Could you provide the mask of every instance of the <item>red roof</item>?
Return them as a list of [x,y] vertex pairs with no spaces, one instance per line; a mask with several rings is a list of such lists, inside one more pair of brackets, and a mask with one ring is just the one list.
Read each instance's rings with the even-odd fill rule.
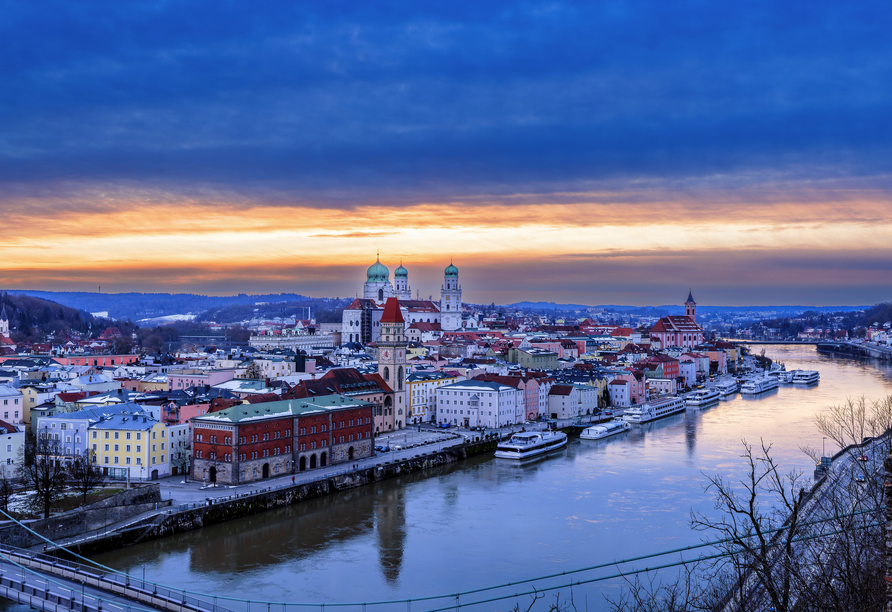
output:
[[558,395],[569,396],[572,392],[574,388],[572,385],[553,385],[549,391],[549,395]]
[[387,299],[384,307],[384,311],[380,323],[403,323],[405,322],[402,316],[398,300],[394,296]]
[[87,392],[62,392],[57,395],[63,403],[69,403],[78,401],[87,397]]

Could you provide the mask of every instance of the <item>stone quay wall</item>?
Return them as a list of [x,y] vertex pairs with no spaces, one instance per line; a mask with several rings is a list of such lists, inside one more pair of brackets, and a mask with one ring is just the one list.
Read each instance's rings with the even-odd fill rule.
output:
[[382,465],[365,468],[312,482],[285,487],[242,494],[229,498],[210,500],[203,505],[183,510],[170,510],[166,513],[101,539],[96,539],[69,548],[84,556],[116,549],[139,542],[160,538],[252,515],[334,493],[460,461],[472,456],[494,451],[498,443],[496,438],[460,446]]
[[[169,503],[162,501],[159,484],[139,485],[79,509],[54,515],[47,519],[41,519],[25,522],[29,528],[49,539],[54,541],[79,535],[98,530]],[[0,540],[9,545],[26,548],[43,544],[43,540],[11,521],[7,521],[4,525],[0,525]]]

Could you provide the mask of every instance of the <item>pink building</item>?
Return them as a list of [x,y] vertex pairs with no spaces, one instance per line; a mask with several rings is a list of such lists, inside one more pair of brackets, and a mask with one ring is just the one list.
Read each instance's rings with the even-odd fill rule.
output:
[[223,370],[190,370],[176,371],[172,370],[168,372],[168,390],[173,391],[186,389],[191,387],[212,386],[228,381],[234,378],[235,370],[229,369]]

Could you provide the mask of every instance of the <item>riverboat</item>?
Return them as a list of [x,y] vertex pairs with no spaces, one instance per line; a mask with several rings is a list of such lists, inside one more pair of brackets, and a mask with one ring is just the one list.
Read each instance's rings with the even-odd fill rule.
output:
[[777,374],[777,379],[779,383],[788,384],[792,383],[795,371],[782,371]]
[[687,406],[702,406],[717,403],[720,398],[720,394],[718,390],[714,388],[710,389],[703,389],[697,390],[691,393],[686,397],[685,402]]
[[721,397],[726,397],[737,393],[739,389],[739,382],[735,379],[730,379],[716,382],[715,387]]
[[596,425],[585,428],[580,434],[580,438],[584,439],[595,440],[601,439],[628,431],[631,426],[626,422],[618,418],[605,424]]
[[813,384],[819,382],[820,376],[820,372],[813,370],[799,370],[794,373],[792,380],[792,384]]
[[685,402],[682,398],[674,397],[668,397],[650,401],[639,406],[635,406],[626,410],[623,416],[624,420],[630,423],[644,423],[685,411],[686,407]]
[[763,377],[746,380],[741,386],[740,393],[743,395],[757,395],[776,388],[780,385],[775,377],[765,376]]
[[513,434],[509,440],[499,443],[494,457],[505,459],[521,460],[539,456],[554,450],[564,447],[567,443],[567,435],[561,432],[544,431],[546,432],[522,432]]

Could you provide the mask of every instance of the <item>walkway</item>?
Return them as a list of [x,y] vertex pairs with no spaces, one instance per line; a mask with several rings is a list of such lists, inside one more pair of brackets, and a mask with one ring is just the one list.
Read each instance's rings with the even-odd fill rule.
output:
[[156,611],[185,612],[228,612],[227,608],[217,606],[215,599],[161,587],[126,575],[104,572],[96,568],[5,545],[0,545],[0,596],[35,609],[48,611],[77,610],[86,612],[113,611],[117,612]]

